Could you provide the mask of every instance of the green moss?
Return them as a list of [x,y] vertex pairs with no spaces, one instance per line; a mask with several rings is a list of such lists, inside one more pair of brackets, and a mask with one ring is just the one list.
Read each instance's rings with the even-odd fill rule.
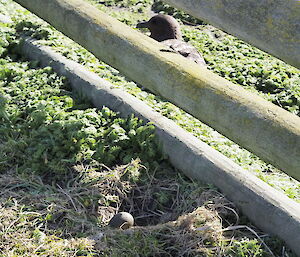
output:
[[[109,165],[124,164],[138,157],[147,161],[154,159],[158,162],[163,159],[158,149],[153,132],[155,128],[151,125],[143,125],[141,121],[136,118],[121,119],[117,117],[115,113],[106,108],[99,111],[93,109],[77,110],[75,101],[81,103],[68,92],[64,90],[63,80],[46,68],[38,70],[29,68],[27,63],[10,63],[0,67],[0,72],[10,71],[3,83],[2,90],[3,96],[6,100],[6,104],[2,107],[6,114],[7,122],[0,127],[2,144],[2,166],[5,170],[12,164],[18,163],[24,169],[29,168],[37,173],[46,175],[64,172],[66,165],[83,161],[97,161]],[[7,153],[15,148],[13,156]],[[25,68],[25,72],[21,72],[20,67]],[[12,67],[16,71],[12,73]]]
[[178,19],[184,23],[190,24],[193,25],[206,24],[202,20],[195,18],[192,16],[178,9],[171,6],[172,5],[167,4],[163,1],[158,0],[154,0],[152,5],[151,8],[154,12],[159,13],[161,13],[173,16],[174,18]]
[[245,257],[250,256],[257,257],[268,256],[268,254],[264,253],[258,241],[254,239],[254,240],[245,239],[245,240],[238,242],[234,242],[231,248],[226,254],[226,256],[239,257]]

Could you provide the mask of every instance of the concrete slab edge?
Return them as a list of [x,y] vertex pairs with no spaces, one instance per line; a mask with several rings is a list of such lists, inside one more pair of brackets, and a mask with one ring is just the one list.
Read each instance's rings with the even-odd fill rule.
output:
[[153,122],[156,128],[156,133],[171,163],[190,178],[214,185],[220,189],[256,226],[269,233],[277,236],[286,242],[293,251],[300,256],[300,205],[248,172],[244,170],[232,161],[177,125],[172,121],[154,111],[142,101],[127,93],[120,89],[115,88],[107,81],[98,77],[95,73],[90,72],[77,63],[67,59],[61,55],[53,51],[50,47],[37,45],[32,39],[26,39],[21,48],[21,53],[31,60],[38,60],[41,66],[50,66],[60,75],[67,77],[73,89],[80,92],[86,97],[98,108],[106,106],[115,111],[120,113],[121,116],[125,117],[133,113],[146,122]]

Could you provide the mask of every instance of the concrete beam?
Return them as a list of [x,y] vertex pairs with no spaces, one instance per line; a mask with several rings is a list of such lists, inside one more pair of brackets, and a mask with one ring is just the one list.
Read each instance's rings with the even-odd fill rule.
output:
[[119,70],[124,74],[150,90],[159,94],[209,125],[238,144],[254,153],[266,161],[271,163],[296,179],[300,180],[300,118],[251,93],[187,59],[175,53],[163,51],[166,47],[159,43],[109,16],[83,1],[79,0],[14,0],[47,21],[55,27],[90,51],[97,57]]
[[229,1],[225,0],[163,0],[174,6],[185,11],[190,14],[215,26],[241,39],[282,60],[287,63],[292,65],[300,69],[300,0],[278,0],[274,1],[264,0],[233,0]]
[[59,54],[52,51],[49,47],[36,45],[31,40],[26,40],[22,48],[22,53],[30,59],[39,61],[42,66],[51,66],[60,75],[67,77],[73,89],[80,92],[84,96],[88,98],[96,107],[101,108],[106,106],[115,111],[119,112],[121,116],[126,117],[133,113],[138,117],[147,122],[153,122],[156,128],[156,133],[163,146],[163,149],[172,164],[188,176],[193,179],[215,185],[255,224],[266,232],[276,235],[286,242],[289,247],[296,253],[300,253],[300,205],[268,185],[250,173],[244,170],[232,161],[224,156],[177,125],[172,121],[154,111],[145,103],[120,89],[115,88],[108,82],[100,78],[94,73],[88,71],[79,64],[69,60]]

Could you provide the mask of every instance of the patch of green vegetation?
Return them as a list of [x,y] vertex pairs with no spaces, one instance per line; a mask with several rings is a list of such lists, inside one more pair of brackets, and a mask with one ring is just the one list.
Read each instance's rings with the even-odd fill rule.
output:
[[164,3],[164,1],[156,0],[154,0],[151,8],[152,8],[153,11],[157,13],[161,13],[173,16],[174,18],[178,19],[184,23],[186,23],[194,25],[205,24],[202,20],[195,18],[192,16],[186,13],[185,12],[171,6],[171,5]]
[[[150,0],[105,0],[100,3],[108,7],[113,7],[126,8],[130,9],[133,12],[137,12],[141,13],[147,9],[151,4],[152,1]],[[96,0],[90,0],[97,3],[98,2],[100,2]]]
[[121,0],[117,1],[109,0],[102,1],[94,0],[85,0],[98,7],[97,8],[124,23],[128,25],[133,27],[140,21],[148,18],[147,12],[150,12],[150,8],[152,0]]
[[[137,231],[129,235],[121,232],[115,234],[113,238],[108,236],[107,238],[108,248],[106,252],[107,256],[117,257],[118,256],[134,256],[138,253],[141,256],[154,256],[155,253],[158,254],[163,251],[165,243],[164,241],[157,238],[149,233],[146,237],[142,231]],[[116,241],[120,243],[116,248]]]
[[40,24],[36,24],[30,21],[25,21],[25,20],[16,24],[15,29],[17,33],[20,33],[21,32],[23,36],[28,37],[30,37],[29,36],[39,40],[43,39],[45,40],[49,39],[49,35],[51,34],[51,29],[46,27],[41,26]]
[[150,160],[152,165],[163,159],[153,135],[154,125],[143,125],[141,121],[136,118],[120,119],[109,108],[104,108],[100,111],[91,108],[79,110],[69,92],[65,90],[63,80],[52,72],[50,68],[38,69],[32,69],[28,67],[28,63],[8,62],[0,65],[0,71],[2,82],[1,92],[4,104],[2,104],[2,119],[7,121],[0,126],[1,136],[1,166],[5,169],[17,163],[22,168],[27,168],[40,174],[49,175],[64,172],[67,165],[75,162],[96,160],[106,165],[113,166],[117,164],[125,164],[138,157],[146,162]]
[[256,239],[252,240],[246,239],[245,240],[238,242],[233,242],[233,244],[231,248],[227,253],[226,256],[233,257],[249,257],[247,256],[260,257],[265,256],[262,249],[261,249],[260,245]]

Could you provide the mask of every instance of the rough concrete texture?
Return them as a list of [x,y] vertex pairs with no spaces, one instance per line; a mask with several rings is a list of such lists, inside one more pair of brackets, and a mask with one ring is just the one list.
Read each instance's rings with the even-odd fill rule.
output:
[[195,17],[199,18],[227,32],[240,38],[282,60],[300,69],[300,0],[278,0],[274,1],[266,0],[230,0],[164,0],[172,5],[189,13]]
[[67,59],[59,54],[55,53],[48,47],[35,45],[32,41],[25,41],[21,52],[31,59],[40,61],[41,65],[46,66],[50,65],[57,73],[68,78],[72,87],[86,97],[91,100],[94,105],[99,108],[106,106],[120,113],[121,116],[125,117],[133,113],[147,122],[153,122],[156,127],[156,132],[165,152],[174,166],[191,178],[215,185],[231,200],[260,228],[269,233],[276,235],[284,240],[294,252],[300,253],[300,205],[274,189],[227,158],[177,125],[172,121],[154,111],[142,101],[125,92],[120,89],[114,88],[112,84],[100,78],[95,74],[88,71],[80,65]]
[[175,53],[163,51],[167,47],[146,36],[109,16],[83,1],[79,0],[14,0],[50,23],[55,27],[90,51],[97,57],[114,67],[130,78],[152,91],[157,93],[206,123],[237,143],[300,181],[300,118],[245,90],[241,87],[235,85],[191,61]]

